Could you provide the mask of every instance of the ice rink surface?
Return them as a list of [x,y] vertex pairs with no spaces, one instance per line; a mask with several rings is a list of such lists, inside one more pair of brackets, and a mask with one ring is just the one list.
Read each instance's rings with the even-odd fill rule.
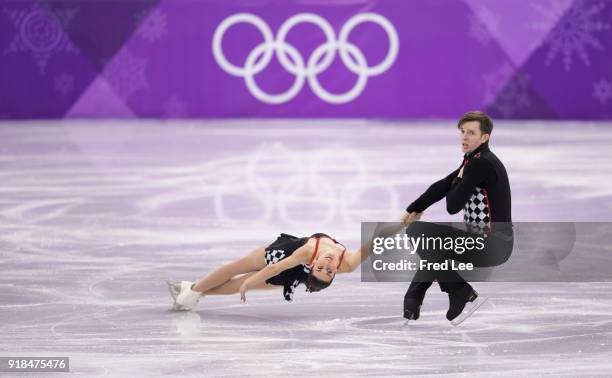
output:
[[[405,207],[430,184],[455,169],[462,160],[457,133],[452,122],[274,121],[144,122],[133,121],[4,123],[0,128],[0,356],[69,356],[73,376],[321,376],[485,376],[612,376],[612,283],[474,283],[475,288],[490,300],[460,327],[452,327],[445,319],[448,297],[432,286],[417,322],[404,327],[400,309],[407,283],[361,283],[359,272],[336,278],[332,287],[319,293],[306,293],[301,285],[292,304],[284,301],[280,291],[248,292],[246,304],[237,295],[205,297],[196,312],[173,313],[164,279],[197,279],[216,266],[274,240],[281,231],[303,236],[319,231],[329,233],[352,249],[358,246],[361,221],[396,221]],[[612,221],[612,124],[521,122],[497,122],[491,147],[507,167],[513,192],[513,221]],[[427,210],[422,220],[453,221],[461,217],[447,215],[442,202]]]

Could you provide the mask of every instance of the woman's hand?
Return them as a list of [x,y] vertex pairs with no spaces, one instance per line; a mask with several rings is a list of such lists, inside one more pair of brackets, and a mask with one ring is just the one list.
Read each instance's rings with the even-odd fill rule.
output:
[[244,302],[246,302],[246,297],[245,295],[249,288],[247,281],[245,280],[240,287],[239,291],[240,295],[240,299]]

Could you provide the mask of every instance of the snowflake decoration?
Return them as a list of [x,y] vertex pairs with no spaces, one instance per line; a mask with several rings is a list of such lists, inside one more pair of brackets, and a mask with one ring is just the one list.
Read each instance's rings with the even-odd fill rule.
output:
[[612,85],[609,81],[603,78],[597,82],[593,83],[593,98],[599,101],[603,105],[607,103],[612,97]]
[[162,107],[165,115],[169,118],[178,118],[183,117],[186,113],[186,106],[184,102],[175,95],[168,100],[163,103]]
[[104,76],[123,100],[127,100],[134,92],[147,88],[148,84],[146,78],[145,73],[148,63],[148,59],[135,56],[128,51],[124,49],[105,67]]
[[52,11],[47,5],[36,2],[27,10],[2,9],[14,24],[17,30],[12,41],[9,46],[5,49],[4,54],[23,52],[29,52],[34,58],[39,68],[41,74],[45,73],[49,58],[55,53],[62,52],[79,53],[67,36],[65,35],[64,30],[74,17],[78,10],[77,8],[73,9],[58,11]]
[[484,82],[485,86],[484,101],[485,104],[489,104],[493,102],[504,87],[509,81],[512,77],[514,70],[510,63],[505,62],[500,68],[493,72],[483,75]]
[[[548,34],[570,6],[573,0],[538,0],[529,4],[539,16],[539,22],[533,22],[527,25],[531,30],[543,32],[544,36]],[[535,38],[529,42],[529,50],[535,50],[543,42]]]
[[484,24],[479,18],[474,15],[471,15],[469,21],[469,26],[468,35],[474,39],[480,42],[481,44],[486,46],[491,40],[491,36],[489,32]]
[[492,35],[499,33],[500,27],[500,17],[496,14],[487,8],[483,7],[476,14],[470,15],[468,35],[473,38],[479,41],[481,44],[486,46],[492,39]]
[[492,109],[497,111],[506,118],[514,115],[519,110],[523,108],[527,108],[532,104],[528,93],[529,89],[529,80],[526,75],[514,72],[514,68],[507,62],[497,70],[491,73],[484,75],[485,87],[485,103]]
[[60,93],[64,95],[65,95],[71,92],[74,88],[74,77],[71,75],[64,73],[65,74],[58,75],[55,79],[55,89]]
[[[598,50],[605,50],[603,45],[596,37],[597,33],[610,28],[607,24],[599,19],[600,14],[605,7],[603,3],[589,4],[583,0],[575,2],[564,14],[560,16],[557,23],[544,40],[543,45],[548,45],[549,49],[546,57],[545,64],[550,65],[561,54],[566,73],[570,71],[574,55],[578,56],[586,66],[590,66],[590,61],[587,49],[589,47]],[[560,12],[563,4],[559,2],[555,12]],[[550,17],[559,16],[553,13]]]
[[149,42],[153,42],[167,34],[167,14],[158,9],[156,9],[150,12],[144,12],[135,18],[138,20],[136,21],[139,26],[137,30],[137,33],[140,37]]
[[544,31],[550,31],[554,26],[558,22],[568,9],[572,2],[572,0],[546,0],[548,1],[539,0],[530,4],[533,9],[539,14],[541,18],[539,22],[533,23],[529,26],[533,29]]

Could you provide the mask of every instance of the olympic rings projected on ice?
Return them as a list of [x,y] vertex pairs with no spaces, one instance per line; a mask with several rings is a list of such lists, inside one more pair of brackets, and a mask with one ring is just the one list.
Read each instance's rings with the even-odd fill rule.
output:
[[[349,19],[342,27],[337,39],[332,26],[319,15],[312,13],[300,13],[289,18],[279,28],[275,40],[269,26],[258,16],[247,13],[237,13],[223,20],[215,30],[212,43],[213,54],[220,67],[226,72],[234,76],[243,77],[250,93],[260,101],[270,104],[280,104],[288,102],[298,94],[307,80],[313,92],[323,101],[333,104],[344,104],[357,98],[365,88],[369,77],[383,74],[394,62],[399,52],[399,38],[393,25],[387,18],[375,13],[360,13]],[[246,23],[255,26],[264,38],[263,42],[255,47],[248,55],[242,68],[227,61],[222,48],[222,40],[225,33],[232,25]],[[348,40],[351,32],[358,24],[372,22],[383,28],[389,41],[389,49],[384,59],[377,65],[369,67],[366,58],[361,50]],[[322,87],[317,77],[331,65],[336,56],[337,50],[343,63],[351,72],[357,75],[357,80],[353,88],[342,94],[331,93]],[[295,76],[295,80],[288,90],[279,94],[269,94],[262,90],[255,81],[255,76],[266,68],[275,54],[280,64],[286,71]],[[286,37],[292,28],[301,23],[311,23],[321,28],[327,41],[316,48],[305,61],[298,49],[286,41]]]
[[[394,216],[401,203],[397,184],[389,182],[380,175],[379,167],[363,158],[361,150],[335,147],[310,150],[299,150],[278,142],[264,143],[254,152],[214,164],[208,174],[216,182],[206,194],[212,196],[215,220],[231,224],[246,222],[264,224],[279,222],[289,225],[307,225],[315,222],[320,225],[337,224],[351,225],[367,219],[383,219]],[[240,210],[242,203],[248,203],[249,213],[236,216],[236,209]]]

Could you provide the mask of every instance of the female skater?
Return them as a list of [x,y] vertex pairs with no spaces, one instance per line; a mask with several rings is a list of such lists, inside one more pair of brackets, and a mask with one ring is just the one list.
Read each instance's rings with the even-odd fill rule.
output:
[[[371,248],[362,248],[352,253],[347,253],[346,248],[328,235],[320,233],[300,238],[283,233],[270,246],[257,248],[242,258],[226,264],[212,271],[196,283],[185,281],[178,283],[168,283],[171,295],[175,301],[173,306],[174,310],[191,310],[195,308],[201,295],[226,295],[240,293],[241,301],[246,301],[246,291],[251,290],[282,288],[285,300],[292,301],[295,289],[301,284],[305,284],[307,292],[317,292],[329,286],[337,273],[348,273],[353,271],[371,254]],[[403,226],[419,219],[421,214],[414,213],[403,220]]]

